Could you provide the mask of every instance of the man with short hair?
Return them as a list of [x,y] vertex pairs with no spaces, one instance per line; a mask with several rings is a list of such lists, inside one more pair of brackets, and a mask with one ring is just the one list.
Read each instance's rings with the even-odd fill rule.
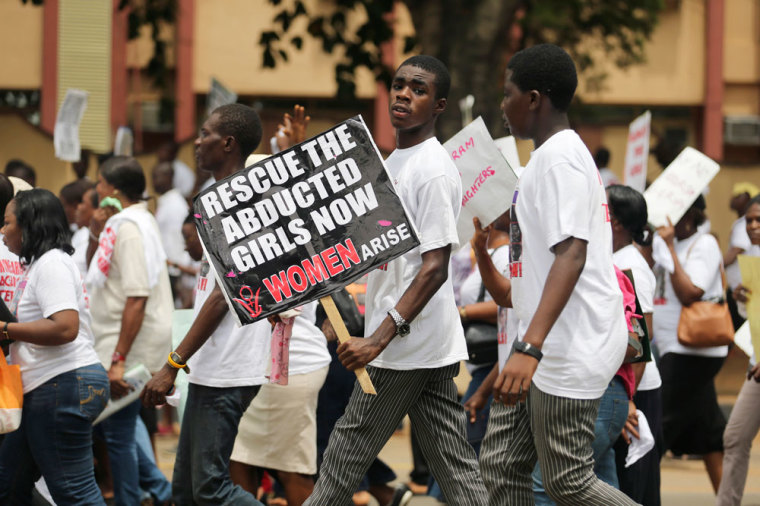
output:
[[172,186],[178,189],[185,198],[191,197],[195,186],[196,176],[193,170],[189,168],[186,164],[177,158],[179,147],[176,142],[170,140],[160,146],[157,153],[159,163],[167,162],[171,164],[174,172],[173,175]]
[[32,187],[36,187],[36,173],[33,167],[22,160],[18,159],[11,159],[6,164],[4,172],[7,177],[16,177],[25,181]]
[[[446,497],[452,505],[470,506],[487,504],[487,495],[479,471],[475,454],[465,437],[466,414],[458,402],[454,377],[458,373],[460,361],[467,358],[466,346],[451,282],[448,276],[450,251],[458,245],[456,223],[461,204],[461,180],[454,164],[434,134],[435,119],[445,110],[450,80],[447,68],[431,56],[415,56],[402,63],[394,76],[390,93],[390,121],[396,129],[396,149],[386,161],[389,174],[420,235],[420,245],[369,275],[366,300],[365,339],[355,338],[340,345],[337,352],[341,361],[350,371],[366,366],[377,392],[376,396],[364,393],[357,383],[344,415],[337,423],[330,438],[315,490],[305,504],[317,506],[347,504],[368,467],[407,413],[415,426],[422,450]],[[391,505],[405,504],[412,492],[400,489]]]
[[[188,370],[189,388],[173,476],[173,498],[176,504],[227,504],[262,506],[253,496],[232,482],[229,475],[229,462],[240,419],[262,384],[267,381],[265,376],[269,356],[266,339],[256,339],[251,326],[237,327],[220,287],[210,268],[208,259],[204,257],[198,282],[193,324],[182,342],[170,355],[165,365],[147,384],[141,395],[144,405],[164,404],[167,392],[172,388],[179,369]],[[259,144],[262,134],[261,120],[252,108],[239,104],[230,104],[215,109],[203,125],[195,142],[197,163],[200,167],[213,172],[215,179],[219,180],[243,169],[246,158]]]
[[531,473],[538,459],[547,493],[559,504],[598,506],[624,506],[636,504],[623,493],[595,477],[592,447],[595,423],[601,397],[623,361],[628,340],[622,298],[612,259],[612,234],[604,187],[591,155],[579,136],[570,127],[567,113],[577,85],[576,67],[566,51],[552,44],[540,44],[514,54],[506,68],[502,109],[506,126],[516,138],[533,140],[535,147],[511,197],[510,254],[510,286],[508,296],[520,325],[513,351],[494,384],[494,400],[512,408],[492,410],[488,430],[481,449],[481,465],[490,495],[490,505],[534,505]]
[[168,268],[172,289],[172,293],[176,303],[178,292],[178,284],[181,274],[178,266],[186,262],[186,256],[181,231],[183,222],[189,211],[189,205],[178,189],[173,186],[174,169],[170,162],[160,162],[152,169],[152,176],[153,188],[157,194],[155,216],[158,225],[162,243],[167,256]]

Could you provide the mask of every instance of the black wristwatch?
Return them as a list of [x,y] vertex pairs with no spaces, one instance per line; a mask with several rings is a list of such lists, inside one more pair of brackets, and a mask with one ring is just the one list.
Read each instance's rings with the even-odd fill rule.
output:
[[410,326],[408,322],[401,316],[395,308],[391,308],[387,314],[391,316],[396,326],[396,332],[399,337],[404,337],[410,333]]
[[540,349],[534,346],[529,343],[520,341],[515,341],[513,348],[517,352],[525,354],[535,358],[539,363],[543,356],[543,354]]

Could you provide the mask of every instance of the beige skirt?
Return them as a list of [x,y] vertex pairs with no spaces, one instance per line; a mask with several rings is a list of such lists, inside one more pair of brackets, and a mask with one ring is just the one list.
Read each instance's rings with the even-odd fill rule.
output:
[[231,460],[258,467],[303,474],[315,474],[317,470],[316,461],[316,411],[318,394],[327,376],[328,365],[318,370],[304,374],[289,376],[289,385],[264,384],[241,419],[231,458]]

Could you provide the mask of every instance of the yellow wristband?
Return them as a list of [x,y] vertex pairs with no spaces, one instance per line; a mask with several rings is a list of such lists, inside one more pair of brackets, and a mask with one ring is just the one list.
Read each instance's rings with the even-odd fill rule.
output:
[[168,361],[169,365],[176,369],[183,369],[187,367],[187,364],[180,364],[175,361],[172,357],[173,353],[169,353],[167,362]]

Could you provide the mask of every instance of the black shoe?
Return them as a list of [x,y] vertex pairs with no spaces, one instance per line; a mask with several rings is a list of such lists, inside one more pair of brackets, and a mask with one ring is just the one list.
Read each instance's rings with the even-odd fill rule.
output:
[[406,484],[401,484],[396,487],[391,501],[387,506],[406,506],[410,501],[414,494]]

